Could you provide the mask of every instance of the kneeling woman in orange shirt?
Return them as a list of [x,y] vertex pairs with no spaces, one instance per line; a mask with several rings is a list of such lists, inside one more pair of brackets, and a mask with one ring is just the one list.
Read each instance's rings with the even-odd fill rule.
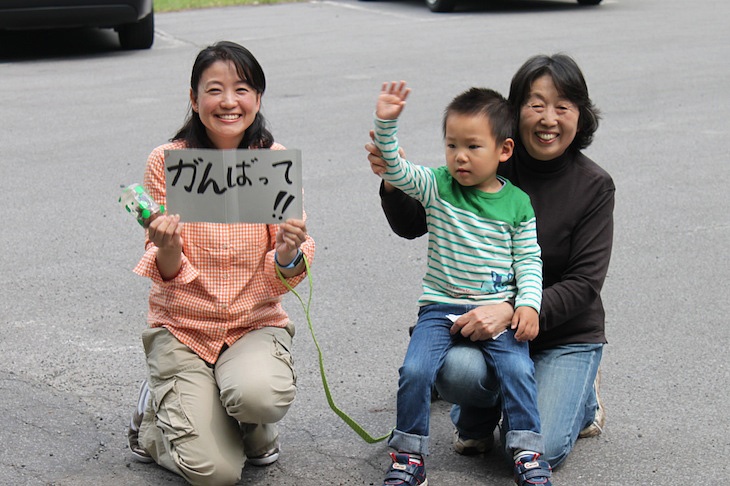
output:
[[[275,272],[277,267],[292,287],[305,278],[303,254],[311,263],[316,245],[308,235],[304,220],[291,219],[279,225],[247,224],[181,223],[178,215],[159,216],[149,225],[145,253],[134,272],[152,280],[149,304],[149,327],[142,336],[150,376],[140,388],[140,397],[129,428],[129,448],[138,460],[158,463],[196,485],[233,484],[239,480],[244,463],[267,466],[279,458],[277,422],[284,417],[296,395],[296,378],[290,353],[294,329],[282,307],[281,296],[288,291]],[[245,48],[232,42],[220,42],[201,51],[194,63],[191,80],[191,113],[171,142],[155,149],[149,157],[143,185],[160,205],[166,203],[164,150],[194,148],[283,150],[267,129],[260,108],[265,85],[264,73],[254,56]]]

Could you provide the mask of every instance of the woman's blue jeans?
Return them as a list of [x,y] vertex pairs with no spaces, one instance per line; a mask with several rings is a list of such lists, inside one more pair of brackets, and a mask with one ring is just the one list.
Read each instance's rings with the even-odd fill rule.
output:
[[[544,457],[554,468],[565,459],[572,449],[580,431],[594,420],[597,404],[597,400],[593,386],[603,349],[603,344],[571,344],[532,352],[538,393],[538,407],[545,446]],[[455,404],[450,417],[463,438],[480,439],[491,435],[499,419],[500,394],[497,375],[484,359],[478,342],[461,341],[450,349],[446,355],[436,381],[436,389],[445,400]]]
[[[472,310],[475,306],[463,305],[431,304],[420,308],[418,322],[414,329],[400,374],[397,404],[397,425],[389,441],[389,447],[406,452],[428,454],[430,403],[431,390],[449,349],[456,343],[466,341],[461,335],[453,336],[449,333],[452,323],[445,315],[450,314],[460,315]],[[530,357],[527,343],[517,341],[514,336],[515,331],[510,330],[497,338],[474,343],[481,362],[489,364],[491,370],[495,370],[502,407],[503,422],[506,433],[506,447],[510,450],[527,450],[543,453],[544,447],[537,406],[537,394],[533,363]]]

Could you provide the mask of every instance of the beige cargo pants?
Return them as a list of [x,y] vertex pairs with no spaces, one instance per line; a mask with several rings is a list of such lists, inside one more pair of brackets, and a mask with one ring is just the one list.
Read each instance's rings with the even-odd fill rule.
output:
[[222,353],[213,369],[195,353],[181,343],[166,328],[152,328],[144,331],[142,337],[149,373],[150,400],[144,415],[139,437],[140,444],[158,464],[180,475],[193,485],[229,485],[238,482],[247,456],[253,457],[263,454],[276,444],[278,437],[277,423],[286,414],[296,395],[296,378],[290,353],[294,328],[291,324],[286,328],[267,328],[249,332]]

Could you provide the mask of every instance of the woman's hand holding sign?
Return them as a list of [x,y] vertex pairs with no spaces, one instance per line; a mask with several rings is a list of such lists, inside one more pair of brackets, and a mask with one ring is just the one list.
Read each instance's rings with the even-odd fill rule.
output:
[[298,219],[290,219],[280,225],[276,237],[275,252],[276,250],[276,260],[279,265],[279,269],[283,276],[287,277],[297,275],[301,272],[300,267],[303,263],[301,261],[297,262],[293,268],[284,268],[293,262],[299,255],[299,248],[306,239],[307,235],[307,231],[305,221]]

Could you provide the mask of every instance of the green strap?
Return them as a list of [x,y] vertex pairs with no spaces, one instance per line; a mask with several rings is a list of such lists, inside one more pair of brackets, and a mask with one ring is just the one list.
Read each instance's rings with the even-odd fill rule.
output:
[[305,255],[303,255],[309,286],[309,295],[306,305],[300,296],[289,284],[281,274],[277,265],[276,271],[279,278],[289,291],[293,293],[299,301],[305,313],[311,335],[318,352],[320,373],[326,397],[330,408],[366,442],[371,444],[385,440],[390,436],[390,432],[382,437],[374,438],[369,434],[356,422],[336,406],[332,398],[327,381],[324,369],[322,352],[316,338],[314,333],[310,316],[310,308],[312,296],[312,282],[308,260]]

